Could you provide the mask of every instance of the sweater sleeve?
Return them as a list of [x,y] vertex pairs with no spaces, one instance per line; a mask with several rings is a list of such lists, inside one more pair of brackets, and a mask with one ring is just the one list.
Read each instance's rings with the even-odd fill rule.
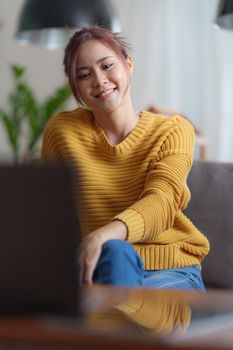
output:
[[128,241],[132,243],[141,242],[149,242],[156,241],[160,233],[167,230],[172,227],[176,215],[178,211],[185,208],[190,198],[190,193],[186,183],[187,176],[191,168],[193,158],[194,138],[194,130],[190,123],[182,118],[176,116],[172,118],[173,122],[161,136],[156,144],[156,148],[159,142],[159,150],[150,164],[146,178],[143,190],[138,201],[113,218],[121,221],[127,226],[128,232]]
[[52,117],[48,122],[45,128],[42,141],[41,154],[41,161],[52,162],[61,160],[61,155],[59,149],[60,139],[59,135],[59,131],[56,126],[55,117]]

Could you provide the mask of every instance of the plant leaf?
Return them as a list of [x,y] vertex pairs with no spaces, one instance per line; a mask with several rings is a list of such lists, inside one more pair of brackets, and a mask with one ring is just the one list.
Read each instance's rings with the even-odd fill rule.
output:
[[17,79],[21,78],[25,73],[26,71],[25,67],[19,66],[14,64],[13,63],[10,67],[14,78]]
[[33,130],[32,136],[29,143],[29,147],[32,151],[35,146],[36,143],[42,135],[45,126],[50,117],[63,108],[64,105],[70,97],[71,95],[71,90],[68,84],[63,84],[63,85],[56,89],[53,95],[49,97],[41,104],[40,108],[38,108],[37,113],[36,126]]
[[16,127],[10,117],[2,110],[0,110],[0,116],[8,136],[9,140],[10,140],[10,144],[15,154],[16,154],[18,149],[17,138],[17,133],[18,131]]
[[64,84],[57,88],[54,93],[43,102],[39,102],[30,85],[26,83],[25,78],[26,72],[26,68],[15,64],[10,65],[13,81],[13,87],[7,98],[8,105],[6,110],[0,108],[0,119],[6,131],[9,143],[11,146],[16,160],[18,160],[20,153],[20,138],[22,135],[22,125],[26,122],[29,131],[27,147],[25,151],[26,154],[35,153],[38,141],[42,135],[45,125],[50,117],[62,108],[70,97],[72,93],[68,84]]

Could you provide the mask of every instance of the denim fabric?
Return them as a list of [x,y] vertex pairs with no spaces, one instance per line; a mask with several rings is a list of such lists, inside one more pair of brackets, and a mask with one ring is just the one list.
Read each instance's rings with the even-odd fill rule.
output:
[[103,246],[101,255],[96,269],[94,275],[94,283],[108,284],[121,286],[136,287],[141,286],[142,284],[144,272],[142,260],[132,247],[132,245],[125,241],[117,240],[108,240]]
[[93,279],[94,283],[109,284],[118,286],[151,288],[162,289],[186,289],[205,290],[201,275],[200,265],[188,266],[180,268],[157,270],[144,270],[143,262],[130,243],[126,241],[116,240],[108,240],[103,246],[101,255],[95,271]]
[[198,265],[194,265],[192,266],[188,266],[180,268],[169,269],[161,270],[154,270],[150,271],[146,270],[144,274],[143,287],[147,288],[166,289],[188,289],[205,290],[205,288],[202,280],[200,266]]

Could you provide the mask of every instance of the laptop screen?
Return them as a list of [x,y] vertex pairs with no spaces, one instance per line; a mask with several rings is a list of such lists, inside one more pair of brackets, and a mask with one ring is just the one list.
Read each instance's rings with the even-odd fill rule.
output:
[[76,253],[79,235],[79,226],[77,222],[73,194],[73,182],[72,169],[65,165],[43,165],[0,165],[0,279],[1,283],[0,294],[0,312],[6,313],[31,312],[69,314],[76,313],[78,296],[77,288]]

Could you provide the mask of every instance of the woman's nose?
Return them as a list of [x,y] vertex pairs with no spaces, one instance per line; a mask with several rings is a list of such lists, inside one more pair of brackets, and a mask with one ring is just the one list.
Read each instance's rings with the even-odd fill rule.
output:
[[107,78],[105,74],[103,73],[105,72],[95,72],[93,80],[93,85],[96,87],[101,86],[107,83]]

